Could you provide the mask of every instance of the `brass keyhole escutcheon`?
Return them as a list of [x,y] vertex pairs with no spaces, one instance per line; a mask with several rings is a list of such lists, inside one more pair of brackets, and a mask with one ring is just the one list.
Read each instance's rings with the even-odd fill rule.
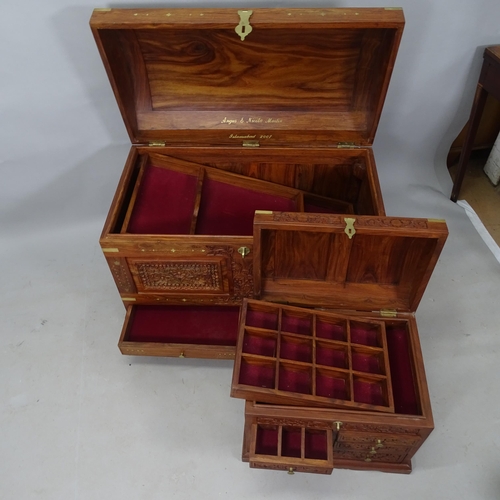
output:
[[238,250],[238,252],[243,258],[250,253],[250,249],[247,247],[240,247]]
[[352,238],[356,232],[355,227],[354,229],[354,224],[357,220],[354,218],[344,218],[346,225],[344,232],[346,233],[349,239],[353,239]]
[[289,476],[290,475],[294,475],[294,470],[291,466],[288,471]]
[[241,9],[238,13],[240,17],[240,23],[236,26],[235,31],[240,37],[241,41],[244,41],[245,39],[253,30],[252,26],[250,24],[250,17],[253,13],[252,9],[247,11]]

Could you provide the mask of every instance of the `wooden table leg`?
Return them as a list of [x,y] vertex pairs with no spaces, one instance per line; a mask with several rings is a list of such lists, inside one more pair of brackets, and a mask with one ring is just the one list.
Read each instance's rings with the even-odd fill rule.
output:
[[459,194],[464,177],[466,168],[469,161],[474,141],[482,115],[488,93],[481,84],[478,84],[475,95],[468,124],[468,128],[465,140],[459,160],[458,171],[453,186],[451,197],[452,201],[456,202]]

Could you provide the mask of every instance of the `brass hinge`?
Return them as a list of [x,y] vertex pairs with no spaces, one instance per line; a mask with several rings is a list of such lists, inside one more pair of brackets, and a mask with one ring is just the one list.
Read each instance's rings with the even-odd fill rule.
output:
[[244,141],[243,142],[243,146],[246,147],[259,147],[260,145],[261,144],[257,141],[250,140],[246,140]]
[[147,144],[151,147],[165,147],[166,145],[165,141],[152,141]]
[[392,318],[397,317],[397,311],[395,310],[390,310],[386,309],[388,310],[380,310],[380,316],[383,317]]
[[341,149],[350,148],[356,148],[357,146],[352,142],[340,142],[337,144],[337,148]]

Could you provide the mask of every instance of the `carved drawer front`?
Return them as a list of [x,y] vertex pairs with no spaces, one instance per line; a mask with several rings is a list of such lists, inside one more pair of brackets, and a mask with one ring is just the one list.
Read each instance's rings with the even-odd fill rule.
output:
[[365,433],[345,432],[343,431],[338,434],[337,443],[343,443],[356,444],[356,443],[372,445],[381,448],[395,446],[412,447],[421,439],[417,436],[394,434],[383,434],[381,433],[377,434]]
[[250,467],[286,471],[290,474],[297,472],[304,472],[330,474],[333,469],[333,434],[331,429],[317,429],[303,426],[276,425],[259,423],[252,425],[249,457]]
[[347,431],[339,433],[335,444],[334,457],[338,459],[355,460],[361,460],[365,462],[376,462],[399,463],[403,462],[411,448],[421,439],[417,436],[389,434],[384,434],[356,433]]
[[134,284],[126,290],[136,289],[139,294],[144,295],[175,297],[206,297],[225,298],[240,303],[244,297],[251,297],[253,293],[252,260],[249,247],[224,246],[182,247],[177,246],[167,253],[165,251],[159,252],[152,258],[127,258],[129,273]]
[[407,455],[407,451],[405,449],[404,451],[395,449],[381,452],[371,453],[374,450],[367,451],[353,450],[339,449],[335,449],[334,454],[334,459],[362,461],[368,463],[374,462],[377,463],[381,462],[388,463],[402,463]]
[[220,258],[215,258],[203,260],[189,260],[180,258],[168,260],[129,260],[131,270],[139,292],[168,293],[174,294],[181,293],[202,293],[215,294],[228,293],[229,289],[227,277],[227,264],[225,260]]

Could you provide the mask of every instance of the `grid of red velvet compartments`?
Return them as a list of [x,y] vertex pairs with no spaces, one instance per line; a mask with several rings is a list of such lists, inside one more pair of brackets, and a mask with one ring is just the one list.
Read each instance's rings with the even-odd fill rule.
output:
[[[300,471],[300,467],[307,467],[307,472],[331,473],[333,466],[333,437],[331,429],[310,428],[306,426],[289,426],[258,423],[252,425],[251,445],[249,459],[251,467],[255,462],[259,467],[266,468],[266,463],[270,469],[275,464],[284,464],[286,468]],[[311,466],[317,468],[311,470]]]
[[251,300],[246,300],[242,306],[231,396],[264,402],[339,408],[360,408],[394,413],[394,406],[384,322],[363,318]]

